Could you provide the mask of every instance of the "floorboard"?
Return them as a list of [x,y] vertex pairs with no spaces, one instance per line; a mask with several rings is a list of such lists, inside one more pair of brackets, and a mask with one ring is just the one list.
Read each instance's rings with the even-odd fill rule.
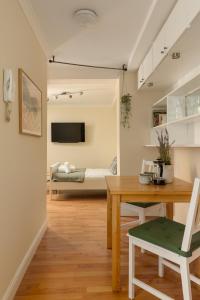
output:
[[[65,201],[47,201],[49,224],[48,229],[42,240],[34,257],[15,296],[14,300],[93,300],[97,300],[101,299],[106,300],[128,300],[127,284],[128,278],[128,240],[126,236],[126,228],[123,229],[122,234],[121,261],[122,268],[121,272],[122,286],[122,291],[119,293],[112,293],[111,284],[111,250],[107,250],[106,245],[106,201],[102,196],[97,198],[93,196],[84,197],[83,200],[80,196],[66,199]],[[142,254],[138,248],[136,253],[137,261],[137,266],[136,273],[137,277],[166,293],[173,298],[178,300],[182,299],[181,286],[180,278],[172,271],[166,269],[165,277],[162,279],[157,276],[157,258],[153,255],[149,253]],[[193,286],[193,299],[200,299],[200,291]],[[140,299],[150,300],[155,298],[148,295]],[[141,293],[141,289],[136,289],[137,296]]]

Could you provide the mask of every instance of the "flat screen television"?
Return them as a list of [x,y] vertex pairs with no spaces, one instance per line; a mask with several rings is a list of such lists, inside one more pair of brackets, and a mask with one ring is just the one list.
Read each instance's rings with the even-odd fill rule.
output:
[[85,142],[85,123],[51,123],[51,140],[52,142],[65,143],[72,143]]

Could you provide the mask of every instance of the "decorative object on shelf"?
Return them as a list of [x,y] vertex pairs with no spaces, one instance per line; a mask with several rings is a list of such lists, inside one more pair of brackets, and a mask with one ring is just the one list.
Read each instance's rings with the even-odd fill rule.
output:
[[171,152],[171,147],[174,143],[176,141],[169,142],[169,134],[167,129],[165,127],[164,132],[162,129],[161,132],[156,131],[159,145],[157,148],[159,152],[159,160],[161,160],[163,164],[163,169],[161,177],[162,177],[165,179],[166,183],[170,183],[173,181],[174,173],[173,166],[171,163],[171,155],[170,150]]
[[19,79],[19,119],[20,133],[29,135],[40,136],[42,135],[42,92],[37,86],[30,78],[22,69],[19,69],[19,75],[18,73]]
[[120,102],[121,110],[121,123],[124,128],[130,128],[130,118],[132,115],[131,109],[132,107],[132,96],[128,93],[129,94],[124,94],[121,98],[121,104]]
[[155,127],[166,123],[167,121],[167,116],[166,111],[158,110],[154,110],[153,113],[153,127]]
[[12,110],[12,103],[14,100],[14,84],[13,73],[11,69],[5,69],[3,72],[3,101],[5,102],[6,108],[6,119],[9,123]]

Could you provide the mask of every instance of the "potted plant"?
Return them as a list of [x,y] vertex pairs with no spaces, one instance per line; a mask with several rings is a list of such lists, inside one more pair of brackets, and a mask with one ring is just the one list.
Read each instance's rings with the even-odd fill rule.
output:
[[121,123],[124,128],[130,128],[130,117],[132,114],[131,109],[132,105],[132,96],[128,93],[126,94],[124,94],[121,98],[120,107],[121,105]]
[[174,173],[174,169],[171,160],[171,148],[175,141],[174,141],[170,143],[169,140],[169,134],[167,129],[164,129],[164,132],[162,129],[161,132],[159,132],[157,130],[157,137],[159,145],[157,147],[159,154],[159,158],[163,163],[163,178],[165,178],[166,182],[166,183],[170,183],[173,181]]

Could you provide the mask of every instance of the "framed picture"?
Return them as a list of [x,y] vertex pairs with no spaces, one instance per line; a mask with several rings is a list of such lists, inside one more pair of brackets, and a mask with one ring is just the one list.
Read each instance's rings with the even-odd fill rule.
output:
[[42,135],[42,93],[40,89],[38,87],[22,69],[19,69],[18,73],[19,79],[19,125],[20,133],[29,135],[40,136]]

